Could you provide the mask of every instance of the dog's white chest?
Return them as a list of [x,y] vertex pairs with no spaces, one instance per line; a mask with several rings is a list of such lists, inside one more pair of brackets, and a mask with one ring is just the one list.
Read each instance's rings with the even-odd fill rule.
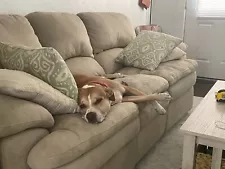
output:
[[85,86],[81,87],[85,89],[95,87],[94,85],[84,85]]

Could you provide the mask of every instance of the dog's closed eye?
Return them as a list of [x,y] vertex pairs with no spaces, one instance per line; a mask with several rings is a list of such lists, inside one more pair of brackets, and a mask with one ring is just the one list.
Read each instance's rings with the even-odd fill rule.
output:
[[85,104],[83,104],[79,105],[80,108],[83,109],[87,107]]
[[102,98],[98,98],[95,102],[96,105],[100,103],[102,102],[100,101],[104,100]]

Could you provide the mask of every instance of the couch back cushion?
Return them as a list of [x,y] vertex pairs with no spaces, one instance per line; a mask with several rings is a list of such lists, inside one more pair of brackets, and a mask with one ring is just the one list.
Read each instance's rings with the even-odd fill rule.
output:
[[[4,42],[6,43],[22,45],[30,47],[37,48],[41,47],[41,44],[40,44],[38,39],[34,32],[33,28],[32,27],[28,21],[24,16],[14,15],[9,15],[1,14],[0,17],[0,42]],[[1,69],[1,64],[0,67]]]
[[128,45],[135,37],[135,32],[132,25],[127,17],[122,14],[109,12],[108,13],[96,12],[87,12],[83,13],[79,13],[78,16],[81,18],[85,25],[87,29],[91,42],[92,46],[94,50],[94,53],[99,53],[105,50],[111,49],[114,48],[122,48]]
[[95,59],[103,68],[106,74],[111,74],[115,73],[115,72],[123,67],[123,65],[115,61],[118,56],[123,50],[123,48],[115,48],[107,50],[95,55]]
[[104,75],[105,73],[104,69],[103,69],[95,59],[90,57],[74,57],[76,58],[71,58],[67,60],[66,59],[66,63],[68,67],[73,75],[78,74],[96,75]]
[[65,60],[77,56],[93,56],[93,52],[91,45],[90,40],[88,36],[87,31],[81,19],[77,15],[73,14],[66,13],[50,12],[35,12],[29,14],[26,16],[32,26],[42,45],[42,46],[55,48],[61,55]]

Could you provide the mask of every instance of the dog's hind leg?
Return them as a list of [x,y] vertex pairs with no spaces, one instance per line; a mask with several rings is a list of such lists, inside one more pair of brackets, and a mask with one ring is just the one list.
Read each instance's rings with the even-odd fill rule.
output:
[[[140,91],[139,90],[129,86],[124,86],[125,90],[125,94],[133,95],[134,96],[147,96],[146,99],[147,100],[151,100],[149,101],[153,100],[159,100],[157,101],[164,100],[170,100],[172,99],[170,95],[168,93],[164,93],[154,94],[147,95],[144,93]],[[156,99],[155,98],[156,96]]]
[[163,105],[161,105],[156,101],[152,101],[152,105],[156,111],[157,111],[159,115],[165,115],[166,114],[166,110],[161,106]]
[[114,79],[121,78],[125,78],[123,77],[127,76],[120,73],[116,73],[112,74],[106,74],[101,76],[108,79]]
[[[149,97],[147,96],[125,96],[122,98],[122,102],[131,102],[138,103],[142,102],[149,101]],[[155,100],[155,98],[151,96],[151,98],[150,96],[151,100]]]
[[146,94],[142,92],[135,88],[128,86],[123,85],[123,86],[125,90],[125,94],[136,96],[146,96]]
[[155,101],[169,100],[171,99],[170,95],[167,93],[162,93],[158,94],[145,95],[137,96],[125,96],[122,98],[122,102],[134,102],[136,103],[148,101],[153,101],[157,100]]
[[160,115],[164,115],[166,114],[166,110],[156,101],[167,100],[171,100],[171,98],[169,94],[167,93],[159,93],[161,94],[156,94],[140,96],[127,96],[123,97],[122,102],[132,102],[137,103],[151,101],[151,103],[154,108],[158,113]]

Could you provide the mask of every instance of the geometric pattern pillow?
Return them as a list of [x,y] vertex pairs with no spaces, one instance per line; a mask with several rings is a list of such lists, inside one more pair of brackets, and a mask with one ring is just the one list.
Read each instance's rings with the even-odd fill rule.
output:
[[143,31],[130,43],[129,43],[119,55],[116,59],[116,62],[122,63],[126,66],[130,66],[138,68],[145,69],[152,71],[152,70],[156,69],[163,59],[176,47],[182,42],[182,40],[173,36],[158,32],[148,31]]
[[178,47],[177,47],[175,48],[174,48],[172,52],[161,61],[163,62],[172,61],[173,60],[177,60],[183,58],[186,54],[186,52],[185,52]]
[[78,92],[76,83],[72,75],[65,62],[59,53],[55,49],[50,47],[46,48],[31,49],[27,47],[21,46],[2,43],[0,41],[0,64],[6,69],[23,71],[32,75],[44,81],[67,96],[77,101]]

